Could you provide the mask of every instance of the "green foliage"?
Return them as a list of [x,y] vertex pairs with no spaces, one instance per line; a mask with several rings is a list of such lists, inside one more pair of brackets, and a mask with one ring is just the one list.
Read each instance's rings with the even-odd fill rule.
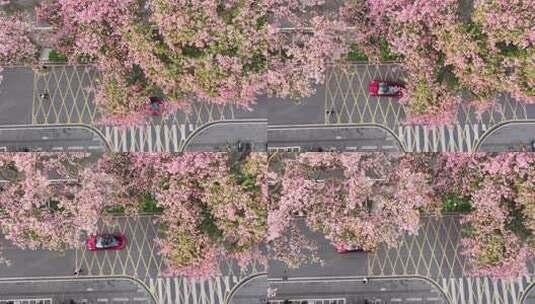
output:
[[112,214],[116,214],[120,215],[124,214],[126,209],[125,206],[121,205],[116,205],[109,207],[105,208],[104,212],[107,213]]
[[267,59],[264,55],[260,53],[255,53],[257,54],[254,54],[251,60],[251,63],[248,63],[243,66],[243,71],[245,75],[249,75],[249,72],[257,73],[261,71],[266,69],[267,65]]
[[[379,59],[381,62],[398,61],[402,60],[402,56],[399,55],[392,52],[390,47],[387,41],[382,37],[377,43],[380,52]],[[368,62],[369,60],[368,56],[358,48],[357,44],[352,44],[349,52],[346,57],[346,60],[352,62]]]
[[48,60],[52,62],[66,62],[68,58],[67,57],[67,56],[54,50],[51,50],[48,56]]
[[523,50],[514,45],[501,42],[497,44],[497,46],[500,51],[500,55],[511,58],[517,58],[525,55],[528,52],[525,50]]
[[361,52],[355,44],[353,44],[350,51],[347,55],[346,60],[352,62],[366,62],[368,61],[368,57],[362,52]]
[[159,206],[157,201],[154,197],[154,196],[148,193],[145,193],[142,198],[141,203],[139,208],[142,213],[162,213],[164,210],[164,208]]
[[392,52],[390,47],[387,41],[383,38],[381,38],[379,42],[380,50],[380,60],[381,62],[390,61],[398,61],[402,59],[403,58],[399,55]]
[[231,24],[234,18],[237,17],[241,10],[243,5],[243,1],[240,1],[230,8],[225,8],[224,5],[225,5],[223,1],[221,1],[217,8],[217,12],[218,14],[223,20],[226,24]]
[[187,46],[182,47],[182,54],[187,57],[194,58],[199,58],[203,56],[204,55],[203,51],[199,48],[193,46],[189,46],[185,45]]
[[210,211],[206,208],[202,208],[202,221],[199,228],[202,231],[212,239],[212,240],[217,241],[222,239],[223,237],[223,233],[217,226],[214,218]]
[[[152,194],[148,193],[144,193],[138,203],[137,208],[140,213],[150,213],[155,214],[164,212],[164,208],[158,206],[158,203]],[[113,205],[115,206],[108,207],[105,209],[105,213],[121,215],[126,213],[126,206],[122,205]]]
[[248,172],[245,167],[247,159],[247,153],[237,153],[232,156],[231,163],[233,164],[230,169],[232,175],[237,184],[239,184],[244,191],[249,192],[260,193],[261,189],[256,183],[256,176]]
[[59,201],[55,200],[50,200],[46,205],[45,207],[49,209],[52,212],[61,212],[65,210],[64,208],[60,207],[59,206]]
[[472,211],[473,209],[472,205],[470,201],[464,198],[457,196],[453,195],[449,195],[443,199],[443,211],[449,213],[467,213]]
[[518,237],[522,240],[525,241],[533,236],[532,232],[526,227],[524,215],[521,209],[515,207],[515,204],[512,202],[508,202],[510,213],[510,217],[506,227],[509,231],[510,230]]
[[445,61],[445,55],[443,54],[442,53],[439,59],[438,64],[441,68],[437,71],[436,76],[438,82],[446,84],[449,89],[454,91],[459,89],[460,87],[459,79],[458,78],[455,74],[453,69],[454,69],[453,65],[444,65]]

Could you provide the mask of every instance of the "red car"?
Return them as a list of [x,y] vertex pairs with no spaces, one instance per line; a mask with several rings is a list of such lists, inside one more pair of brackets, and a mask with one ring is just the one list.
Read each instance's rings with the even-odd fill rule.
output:
[[398,97],[396,98],[402,97],[403,93],[403,89],[405,88],[405,85],[401,83],[390,82],[377,80],[374,80],[369,83],[369,94],[372,96],[379,96],[394,97]]
[[362,252],[364,251],[360,248],[356,246],[347,246],[341,245],[343,246],[338,246],[336,247],[336,251],[341,254],[344,254],[354,252]]
[[149,103],[147,107],[148,112],[153,116],[161,116],[161,115],[163,111],[164,103],[160,98],[156,97],[150,97],[149,99]]
[[107,250],[118,250],[126,248],[126,235],[117,233],[119,234],[102,234],[92,235],[87,239],[86,243],[88,250],[92,251]]

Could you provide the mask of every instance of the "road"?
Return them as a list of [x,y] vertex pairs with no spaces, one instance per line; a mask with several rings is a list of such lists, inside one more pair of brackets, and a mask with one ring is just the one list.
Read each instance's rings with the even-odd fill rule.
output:
[[249,143],[253,152],[262,152],[266,151],[267,139],[267,120],[258,120],[254,121],[248,120],[236,120],[232,121],[219,122],[215,124],[209,125],[202,129],[198,129],[195,134],[190,135],[191,140],[185,141],[183,151],[207,151],[211,152],[224,151],[228,148],[232,148],[234,144],[240,142]]
[[355,279],[310,281],[311,280],[278,282],[271,281],[270,287],[276,290],[276,296],[271,300],[292,300],[297,303],[304,300],[311,300],[328,299],[332,301],[343,299],[345,304],[360,304],[367,300],[371,303],[410,303],[443,304],[447,303],[446,296],[430,283],[420,279],[415,279],[401,278],[397,279],[381,278],[371,278],[366,281],[356,278]]
[[6,127],[0,126],[0,151],[13,152],[48,151],[59,152],[64,151],[79,152],[84,151],[88,152],[101,153],[105,152],[109,150],[107,143],[103,137],[94,132],[91,128],[71,126],[64,126],[56,127],[52,126],[40,127],[33,126],[11,127]]
[[[252,265],[247,268],[243,268],[230,261],[222,261],[221,270],[221,275],[205,280],[175,276],[165,276],[165,265],[158,253],[158,248],[155,239],[158,233],[158,228],[154,222],[154,218],[150,216],[130,217],[119,216],[113,218],[111,222],[99,222],[99,232],[119,232],[127,236],[127,246],[124,250],[114,251],[93,252],[86,250],[85,246],[73,250],[69,250],[62,254],[41,250],[21,250],[4,240],[1,244],[5,257],[10,261],[10,265],[0,264],[0,279],[16,278],[61,277],[74,279],[93,278],[108,278],[118,276],[124,276],[134,278],[146,285],[156,298],[158,303],[205,304],[223,304],[225,296],[241,279],[251,274],[264,270],[261,265]],[[78,275],[73,274],[76,269],[83,269]]]
[[535,152],[535,121],[532,122],[519,122],[513,123],[499,127],[492,131],[491,135],[481,141],[479,151],[492,152],[526,151]]
[[[461,238],[461,227],[458,216],[446,215],[440,218],[430,216],[422,218],[422,225],[417,235],[405,234],[394,247],[380,246],[377,251],[370,253],[359,252],[347,254],[337,254],[335,249],[321,234],[312,232],[300,226],[307,240],[315,242],[318,249],[315,253],[323,263],[306,264],[297,269],[290,269],[280,262],[270,260],[268,276],[269,280],[283,284],[299,281],[316,281],[320,284],[350,278],[389,278],[396,277],[419,278],[426,278],[435,282],[455,304],[517,303],[522,291],[526,290],[530,285],[533,279],[529,276],[523,277],[510,281],[494,281],[486,277],[472,277],[465,271],[470,268],[467,262],[461,254],[461,248],[459,242]],[[529,264],[529,272],[535,275],[535,259]],[[310,292],[303,292],[301,297],[306,297],[315,290],[322,289],[311,287]],[[421,295],[419,301],[413,300],[407,302],[415,302],[426,303],[423,299],[428,296]],[[306,290],[301,287],[296,287],[295,291]],[[394,298],[405,299],[401,295],[395,295]],[[396,303],[391,301],[386,303]]]
[[32,85],[33,84],[34,74],[32,70],[24,67],[18,67],[14,68],[5,68],[3,72],[3,80],[0,84],[0,125],[16,125],[31,124],[32,120],[32,104],[34,93]]
[[[232,106],[201,103],[194,101],[188,112],[178,112],[168,118],[152,118],[148,124],[125,129],[104,125],[100,119],[101,115],[93,104],[94,92],[88,89],[93,87],[97,72],[90,66],[51,66],[44,72],[36,72],[23,68],[6,68],[4,82],[0,88],[0,125],[12,125],[85,124],[101,131],[114,151],[167,152],[179,152],[183,150],[183,145],[190,135],[208,124],[220,121],[260,119],[267,120],[268,141],[278,148],[295,147],[295,143],[286,142],[290,136],[276,130],[284,126],[288,132],[294,133],[291,137],[307,137],[314,142],[313,149],[318,146],[325,150],[335,147],[349,151],[359,150],[359,146],[377,147],[378,151],[391,144],[382,141],[388,138],[377,132],[377,144],[360,143],[360,138],[354,138],[356,142],[336,144],[338,135],[330,136],[332,126],[375,125],[386,129],[400,141],[406,152],[440,152],[473,151],[486,131],[499,124],[508,121],[523,121],[535,118],[535,105],[520,104],[505,94],[497,97],[500,107],[478,115],[471,109],[459,108],[457,124],[439,126],[405,125],[406,111],[395,99],[370,97],[367,91],[367,83],[373,79],[399,79],[404,73],[397,64],[370,65],[366,64],[355,64],[328,70],[325,84],[317,87],[317,92],[309,97],[294,101],[260,96],[257,103],[248,110]],[[220,139],[213,145],[218,145],[241,138],[243,142],[249,139],[251,131],[226,129],[217,135]],[[218,150],[218,147],[212,146],[213,140],[199,139],[206,142],[208,146],[198,145],[198,149]],[[316,127],[318,131],[316,136],[308,134],[303,125]],[[497,133],[498,141],[505,142],[516,139]],[[310,143],[296,143],[304,150],[309,150]],[[266,137],[265,130],[256,130],[265,134],[253,134],[257,137]],[[47,98],[42,98],[42,93],[48,93]]]
[[323,126],[305,125],[301,127],[293,126],[279,126],[269,128],[268,135],[268,150],[289,150],[290,147],[294,147],[300,151],[343,151],[366,152],[373,151],[390,152],[388,151],[398,152],[403,151],[403,148],[395,136],[389,133],[384,129],[372,126]]
[[320,233],[314,232],[307,228],[303,220],[298,220],[297,225],[306,239],[312,242],[317,249],[315,253],[322,263],[307,263],[296,269],[289,268],[284,263],[274,260],[269,260],[269,272],[268,276],[270,280],[277,279],[305,278],[316,277],[363,276],[368,276],[368,254],[364,252],[360,252],[349,254],[341,254],[337,253],[335,247]]
[[[270,280],[274,282],[305,280],[333,281],[348,277],[355,278],[422,277],[435,281],[455,303],[470,304],[487,304],[489,299],[500,299],[498,303],[514,303],[513,299],[518,298],[521,291],[526,290],[532,280],[527,277],[507,282],[467,276],[464,272],[467,266],[460,255],[458,246],[460,227],[457,217],[446,216],[441,219],[433,218],[424,218],[422,228],[418,235],[407,235],[402,238],[398,246],[392,248],[382,247],[374,253],[337,254],[335,250],[319,233],[305,232],[308,237],[317,242],[319,250],[318,254],[324,261],[323,267],[319,264],[306,265],[298,269],[288,269],[277,261],[271,261],[268,270]],[[124,233],[128,239],[127,248],[121,251],[89,252],[84,247],[61,254],[45,251],[21,250],[4,241],[2,245],[6,258],[11,261],[11,266],[0,265],[0,279],[27,277],[52,277],[83,278],[125,276],[135,278],[144,283],[161,303],[206,304],[223,304],[227,293],[243,279],[252,274],[267,271],[258,264],[243,269],[228,261],[222,261],[222,275],[203,281],[182,277],[164,277],[165,265],[158,254],[158,248],[154,240],[158,231],[151,216],[136,217],[116,217],[109,223],[100,223],[99,231],[110,231]],[[402,298],[406,300],[407,296],[393,293],[390,298]],[[77,276],[73,275],[75,268],[83,271]],[[423,299],[426,294],[418,296]]]
[[64,278],[62,279],[40,279],[4,280],[0,281],[0,301],[7,301],[39,299],[45,303],[126,303],[151,304],[156,304],[154,299],[148,290],[144,288],[132,280],[123,278],[75,279]]

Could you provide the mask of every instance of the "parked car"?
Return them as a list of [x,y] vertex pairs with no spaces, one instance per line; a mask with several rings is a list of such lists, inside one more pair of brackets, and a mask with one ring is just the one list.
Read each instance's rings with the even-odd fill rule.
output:
[[116,233],[118,234],[95,234],[90,236],[86,241],[87,249],[91,251],[108,250],[120,250],[125,248],[127,240],[125,234]]
[[163,100],[158,97],[150,97],[149,99],[149,103],[147,109],[151,116],[161,116],[163,111],[164,104]]
[[394,97],[398,98],[402,97],[405,86],[404,84],[395,82],[383,81],[378,80],[374,80],[369,83],[369,94],[372,96],[377,96]]
[[365,251],[360,248],[361,247],[354,246],[337,246],[336,249],[337,252],[341,254],[345,254],[353,252],[362,252]]

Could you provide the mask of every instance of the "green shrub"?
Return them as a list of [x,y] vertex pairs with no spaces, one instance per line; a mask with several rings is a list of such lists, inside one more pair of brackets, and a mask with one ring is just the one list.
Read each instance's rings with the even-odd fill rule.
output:
[[443,210],[444,212],[453,213],[466,213],[471,212],[473,208],[471,203],[469,200],[453,195],[451,195],[446,197],[443,201]]
[[48,60],[54,62],[66,62],[67,60],[67,56],[54,50],[53,50],[49,53],[48,58]]

